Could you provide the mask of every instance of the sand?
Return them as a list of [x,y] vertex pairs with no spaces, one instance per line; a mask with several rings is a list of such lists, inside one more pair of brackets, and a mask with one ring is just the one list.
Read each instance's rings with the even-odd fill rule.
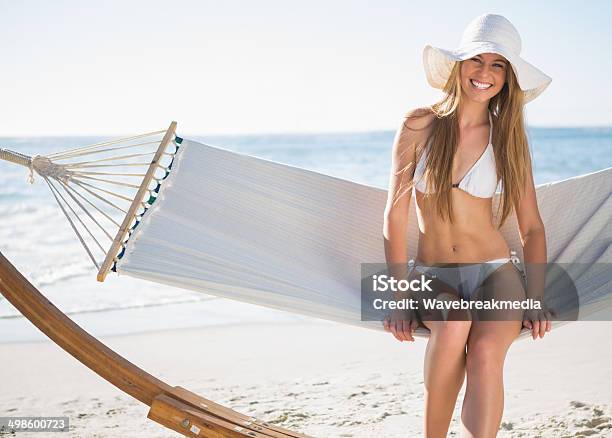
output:
[[[246,414],[317,437],[422,437],[423,400],[422,363],[426,339],[419,339],[414,343],[400,343],[390,334],[321,321],[297,323],[263,323],[169,330],[101,338],[105,343],[130,360],[171,385],[179,385]],[[505,411],[499,437],[595,437],[612,436],[612,380],[609,375],[612,363],[611,322],[577,322],[553,329],[544,339],[518,341],[510,348],[505,369]],[[66,437],[165,437],[182,436],[147,419],[148,407],[126,395],[93,373],[51,342],[0,343],[0,416],[70,416],[71,428]],[[461,390],[448,436],[458,436],[458,422],[464,389]],[[42,437],[40,433],[18,433],[19,437]]]

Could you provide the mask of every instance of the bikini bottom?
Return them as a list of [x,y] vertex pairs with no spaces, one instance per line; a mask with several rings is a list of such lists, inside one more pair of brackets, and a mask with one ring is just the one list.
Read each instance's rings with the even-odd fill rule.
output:
[[450,266],[430,266],[417,263],[411,259],[408,265],[413,267],[416,271],[430,277],[437,278],[451,287],[457,292],[462,299],[466,300],[470,300],[474,291],[485,281],[490,274],[506,263],[512,262],[524,278],[524,272],[519,268],[520,261],[515,251],[510,251],[510,256],[491,260],[482,263],[460,264],[453,264]]

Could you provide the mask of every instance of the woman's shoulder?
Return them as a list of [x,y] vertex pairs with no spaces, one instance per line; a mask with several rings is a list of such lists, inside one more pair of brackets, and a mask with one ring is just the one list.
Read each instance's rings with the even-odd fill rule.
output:
[[396,134],[393,150],[398,162],[414,161],[420,157],[423,145],[427,142],[431,132],[432,122],[436,116],[430,107],[421,107],[411,109],[405,113],[401,125]]
[[419,130],[425,129],[431,126],[432,122],[436,117],[436,116],[431,107],[416,107],[418,108],[413,108],[407,111],[404,116],[404,123],[407,127],[412,129]]
[[404,114],[403,125],[404,130],[410,131],[410,132],[415,139],[419,139],[428,138],[436,116],[431,107],[417,107],[409,110]]

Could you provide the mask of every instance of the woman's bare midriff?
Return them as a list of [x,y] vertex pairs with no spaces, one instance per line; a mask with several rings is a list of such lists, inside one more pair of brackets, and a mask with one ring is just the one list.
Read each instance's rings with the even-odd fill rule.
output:
[[478,263],[509,256],[510,250],[504,238],[492,223],[492,199],[475,197],[460,189],[454,187],[451,191],[453,211],[453,223],[442,220],[439,214],[435,211],[432,199],[415,190],[416,207],[419,229],[419,238],[416,262],[428,265],[443,263]]

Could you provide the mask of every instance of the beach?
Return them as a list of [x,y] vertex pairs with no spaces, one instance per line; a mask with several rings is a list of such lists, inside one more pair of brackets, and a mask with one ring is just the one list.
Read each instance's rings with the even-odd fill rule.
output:
[[[415,343],[400,343],[391,334],[312,319],[302,322],[235,324],[198,328],[178,329],[103,337],[102,341],[132,362],[172,385],[179,385],[240,412],[315,437],[416,437],[422,434],[423,404],[422,364],[426,340],[418,337]],[[509,350],[505,368],[505,409],[499,437],[603,437],[612,434],[612,382],[609,378],[612,356],[609,340],[611,322],[584,321],[567,324],[534,341],[530,338],[515,342]],[[0,378],[3,383],[0,395],[0,416],[68,416],[70,421],[69,437],[171,437],[180,435],[146,418],[148,407],[121,392],[49,341],[0,343]],[[465,383],[457,402],[449,436],[456,436]],[[36,433],[18,433],[19,437],[42,436]]]

